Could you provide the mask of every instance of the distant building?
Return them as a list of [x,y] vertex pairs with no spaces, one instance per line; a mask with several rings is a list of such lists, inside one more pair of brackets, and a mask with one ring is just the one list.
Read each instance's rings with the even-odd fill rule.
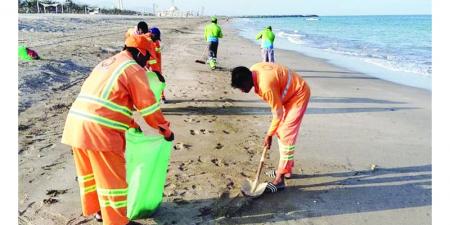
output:
[[[164,17],[192,17],[195,15],[193,11],[180,11],[178,7],[174,6],[172,6],[166,10],[158,11],[154,14],[157,16]],[[197,14],[198,16],[198,13]]]

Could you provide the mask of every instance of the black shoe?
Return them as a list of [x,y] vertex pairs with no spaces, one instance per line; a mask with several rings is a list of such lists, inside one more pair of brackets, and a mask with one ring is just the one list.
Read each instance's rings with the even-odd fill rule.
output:
[[98,211],[94,216],[95,220],[98,222],[103,222],[102,218],[101,211]]
[[283,181],[276,185],[275,185],[271,182],[268,183],[265,189],[264,193],[273,193],[284,190],[286,186],[285,185],[284,178]]

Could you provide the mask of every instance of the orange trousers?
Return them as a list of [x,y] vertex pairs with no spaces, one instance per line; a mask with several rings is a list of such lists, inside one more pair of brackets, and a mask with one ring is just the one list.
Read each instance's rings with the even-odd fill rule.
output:
[[101,210],[104,225],[123,225],[128,223],[128,219],[126,215],[127,203],[127,189],[125,163],[124,153],[108,151],[96,151],[77,148],[73,148],[73,152],[80,190],[82,210],[84,216],[92,215]]
[[278,140],[280,156],[277,174],[288,174],[292,173],[292,169],[294,166],[294,161],[295,145],[297,137],[299,133],[299,129],[310,98],[310,90],[309,86],[305,83],[300,95],[296,98],[290,101],[284,105],[284,115],[282,120],[280,123],[276,133]]

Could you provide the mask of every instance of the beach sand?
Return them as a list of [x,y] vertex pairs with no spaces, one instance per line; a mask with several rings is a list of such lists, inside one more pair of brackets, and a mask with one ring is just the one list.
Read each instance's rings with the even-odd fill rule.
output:
[[[204,65],[193,62],[200,59],[206,44],[203,40],[203,27],[209,18],[186,19],[121,16],[49,15],[19,15],[19,39],[38,52],[45,60],[19,63],[19,224],[98,224],[93,218],[82,216],[73,158],[69,146],[61,144],[60,140],[68,110],[79,92],[82,83],[95,65],[121,50],[125,31],[143,19],[151,25],[157,25],[162,31],[163,72],[167,82],[166,94],[169,104],[162,105],[162,110],[169,121],[176,137],[171,157],[162,206],[152,218],[139,220],[143,224],[418,224],[431,224],[431,92],[395,84],[332,65],[323,60],[288,51],[275,49],[276,61],[298,71],[310,85],[312,94],[308,109],[303,121],[295,155],[296,160],[294,178],[287,181],[288,188],[284,192],[264,195],[257,199],[247,199],[240,194],[240,184],[246,177],[253,180],[262,150],[262,142],[271,119],[270,108],[252,92],[245,94],[230,87],[229,69],[239,65],[249,66],[261,60],[258,45],[239,36],[229,23],[220,19],[224,36],[219,45],[218,56],[219,68],[213,72]],[[275,168],[278,160],[278,148],[275,139],[265,168]],[[137,115],[136,117],[145,132],[152,132]],[[261,180],[271,181],[262,175]]]

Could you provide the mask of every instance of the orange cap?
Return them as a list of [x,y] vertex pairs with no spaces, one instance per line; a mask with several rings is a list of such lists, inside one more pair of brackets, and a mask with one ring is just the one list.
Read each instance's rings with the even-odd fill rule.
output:
[[150,54],[152,47],[150,41],[149,41],[147,36],[144,34],[142,35],[132,35],[126,38],[125,45],[128,47],[132,47],[137,48],[143,55],[147,54],[144,52],[148,51]]

